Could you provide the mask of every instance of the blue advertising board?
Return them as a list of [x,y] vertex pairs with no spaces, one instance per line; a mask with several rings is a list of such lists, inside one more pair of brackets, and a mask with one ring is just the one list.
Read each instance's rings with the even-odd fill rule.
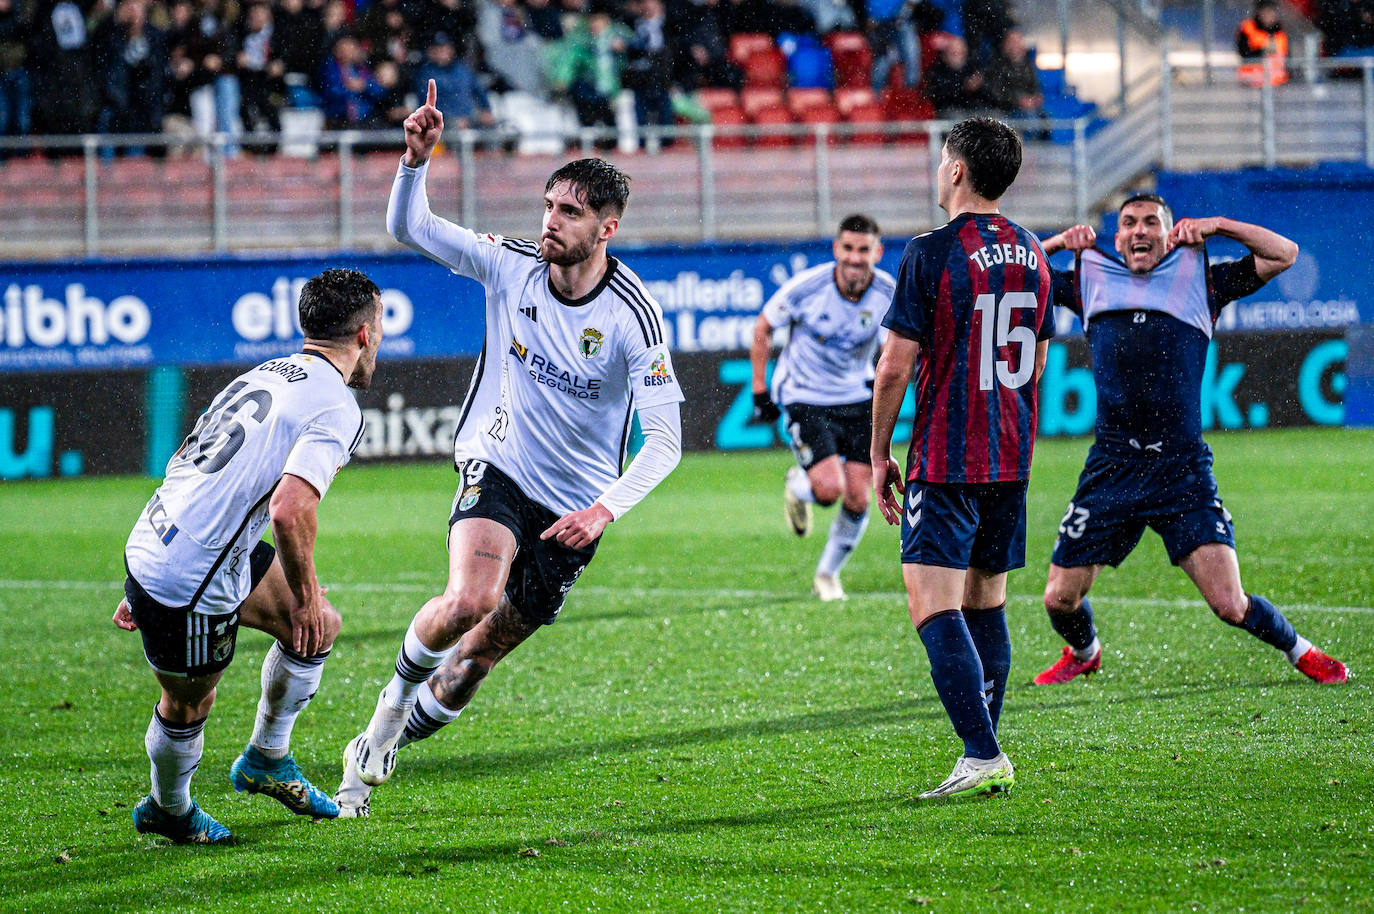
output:
[[[366,271],[383,290],[384,358],[470,357],[481,351],[483,324],[481,287],[413,254],[369,255],[342,253],[328,256],[23,263],[0,265],[0,371],[21,372],[254,363],[278,354],[301,340],[295,309],[300,287],[308,278],[329,267],[346,266]],[[830,243],[813,241],[786,246],[771,244],[617,249],[663,306],[669,342],[678,351],[723,351],[747,348],[755,318],[766,299],[795,272],[830,257]],[[901,244],[889,250],[883,264],[895,271]]]

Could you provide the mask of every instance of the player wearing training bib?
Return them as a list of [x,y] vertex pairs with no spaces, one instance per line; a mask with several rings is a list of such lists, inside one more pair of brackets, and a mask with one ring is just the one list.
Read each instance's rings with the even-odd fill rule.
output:
[[[330,819],[339,813],[336,804],[308,782],[287,750],[293,722],[313,696],[341,620],[316,580],[313,559],[317,504],[361,439],[364,419],[350,388],[369,386],[381,337],[379,289],[363,273],[331,269],[305,283],[300,294],[300,324],[306,337],[302,352],[269,361],[238,376],[215,398],[166,467],[165,478],[141,514],[125,546],[125,597],[113,619],[122,629],[141,631],[146,658],[163,689],[144,741],[152,764],[152,791],[132,812],[136,829],[182,842],[215,843],[228,839],[230,832],[190,799],[190,779],[201,757],[204,724],[215,698],[215,685],[232,660],[240,624],[277,637],[262,666],[262,693],[252,738],[229,772],[235,790],[269,795],[295,813]],[[276,546],[260,541],[270,522]]]
[[[1063,683],[1101,668],[1101,647],[1087,594],[1104,565],[1117,566],[1135,547],[1147,525],[1160,534],[1172,563],[1182,567],[1217,616],[1280,650],[1297,669],[1317,682],[1344,682],[1347,668],[1311,645],[1265,597],[1245,593],[1240,578],[1231,516],[1222,505],[1212,467],[1212,452],[1201,436],[1201,389],[1214,322],[1226,303],[1253,293],[1296,261],[1297,244],[1260,226],[1224,218],[1173,220],[1167,204],[1155,194],[1128,197],[1120,209],[1115,245],[1119,258],[1094,247],[1095,231],[1078,225],[1045,241],[1046,251],[1076,250],[1076,270],[1055,275],[1055,303],[1073,310],[1083,322],[1091,352],[1098,407],[1095,438],[1075,494],[1060,524],[1044,598],[1052,626],[1068,643],[1058,660],[1034,679],[1037,684]],[[1252,253],[1239,261],[1210,265],[1204,245],[1205,238],[1219,234],[1243,243]]]
[[[1036,383],[1045,360],[1051,273],[1036,237],[998,213],[998,200],[1015,179],[1023,159],[1020,139],[1010,127],[988,118],[973,118],[956,125],[948,135],[937,174],[940,205],[952,216],[948,224],[911,240],[901,262],[874,388],[872,461],[874,486],[884,518],[902,529],[901,558],[909,611],[929,658],[933,683],[964,749],[950,776],[920,799],[950,799],[1009,790],[1015,771],[996,736],[1011,656],[1005,612],[1007,571],[1024,565],[1026,493],[1036,430]],[[905,475],[891,456],[892,433],[914,365],[916,372],[916,413]]]
[[[813,578],[813,590],[823,602],[846,599],[838,575],[867,528],[870,481],[871,395],[874,358],[884,332],[880,322],[890,303],[895,280],[876,266],[883,252],[877,223],[858,213],[842,219],[833,247],[836,261],[809,268],[790,279],[767,301],[755,325],[751,354],[755,421],[774,422],[781,413],[775,402],[785,408],[787,435],[798,464],[787,471],[784,490],[785,515],[795,534],[806,537],[811,527],[811,504],[826,506],[841,502]],[[775,329],[787,328],[787,338],[772,375],[771,393],[766,383],[768,358]]]
[[[344,750],[344,777],[336,796],[343,816],[368,816],[371,789],[391,776],[397,749],[432,735],[459,716],[490,669],[543,625],[553,623],[568,592],[592,558],[603,529],[639,502],[679,462],[681,447],[679,406],[682,396],[664,339],[660,308],[633,273],[605,251],[629,199],[628,177],[600,159],[583,159],[556,170],[545,186],[543,232],[538,242],[475,233],[432,214],[425,191],[426,165],[444,125],[429,82],[427,101],[405,121],[407,150],[394,183],[387,216],[392,236],[460,275],[485,286],[485,341],[461,410],[455,441],[455,466],[460,476],[449,521],[449,579],[445,592],[424,604],[405,634],[391,682],[383,689],[369,724]],[[632,421],[638,415],[644,445],[622,474]]]

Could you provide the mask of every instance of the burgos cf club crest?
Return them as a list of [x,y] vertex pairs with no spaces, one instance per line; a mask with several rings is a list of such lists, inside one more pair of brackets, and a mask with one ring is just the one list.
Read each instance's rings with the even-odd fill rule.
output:
[[582,356],[587,359],[594,358],[601,350],[605,336],[594,328],[584,328],[579,343],[579,350]]
[[480,486],[473,485],[466,488],[463,492],[459,501],[458,509],[462,511],[470,510],[479,500],[481,493]]

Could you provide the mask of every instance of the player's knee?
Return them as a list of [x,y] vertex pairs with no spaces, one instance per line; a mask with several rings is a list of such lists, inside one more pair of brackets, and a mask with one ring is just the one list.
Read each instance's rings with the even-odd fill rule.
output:
[[491,589],[465,585],[449,589],[435,599],[438,627],[445,630],[448,640],[456,640],[497,608],[502,594]]
[[1043,601],[1047,612],[1059,614],[1074,612],[1081,604],[1083,595],[1075,589],[1064,587],[1057,582],[1052,581],[1047,584],[1043,597]]
[[159,714],[171,724],[186,724],[206,718],[212,709],[217,691],[212,687],[204,696],[197,698],[186,696],[178,696],[164,691],[163,699],[158,708]]
[[829,480],[823,479],[812,481],[812,489],[816,502],[821,506],[826,507],[834,505],[844,495],[842,485]]
[[869,507],[870,502],[868,489],[864,488],[857,491],[846,491],[843,503],[844,508],[853,515],[860,515],[866,513]]
[[1209,608],[1222,620],[1233,625],[1240,625],[1244,620],[1248,607],[1249,599],[1242,591],[1238,593],[1222,595],[1208,598]]
[[340,613],[330,605],[326,605],[323,615],[323,621],[320,653],[330,650],[341,629],[342,621]]

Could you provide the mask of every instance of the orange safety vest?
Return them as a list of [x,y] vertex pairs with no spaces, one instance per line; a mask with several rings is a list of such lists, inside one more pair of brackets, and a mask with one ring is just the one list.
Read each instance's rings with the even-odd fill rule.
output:
[[1251,50],[1262,53],[1261,62],[1245,63],[1238,68],[1237,75],[1240,82],[1245,85],[1258,88],[1266,82],[1275,86],[1285,84],[1289,78],[1286,61],[1288,51],[1288,37],[1283,30],[1272,33],[1265,31],[1253,20],[1248,19],[1241,23],[1239,30]]

